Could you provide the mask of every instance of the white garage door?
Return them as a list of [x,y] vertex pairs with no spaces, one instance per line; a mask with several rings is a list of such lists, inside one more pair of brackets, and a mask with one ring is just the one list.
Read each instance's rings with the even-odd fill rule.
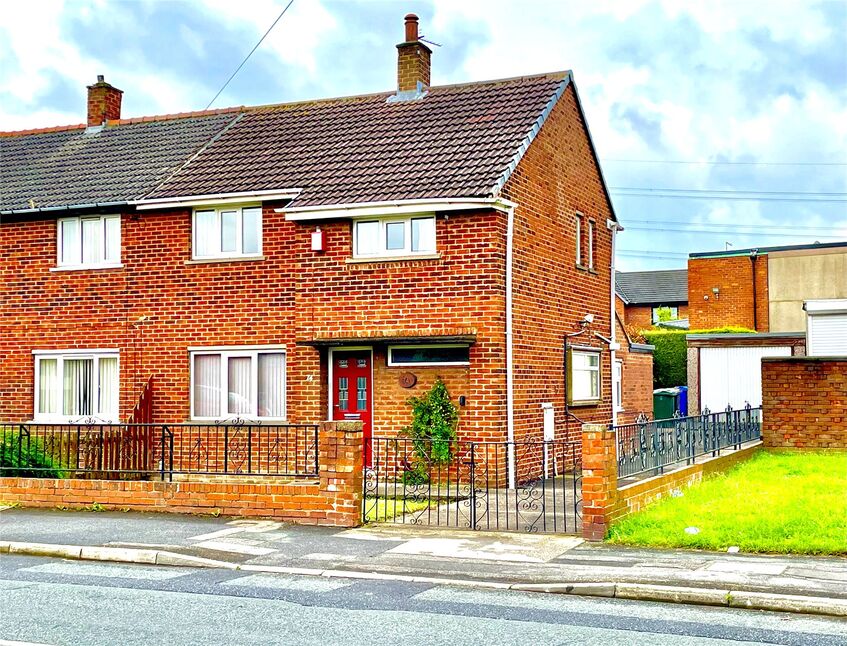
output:
[[847,356],[847,314],[810,314],[808,318],[808,356]]
[[752,407],[761,406],[762,400],[761,375],[761,357],[790,356],[791,348],[785,346],[763,347],[700,348],[700,374],[701,408],[709,408],[712,412],[723,411],[729,403],[734,408],[742,408],[748,401]]

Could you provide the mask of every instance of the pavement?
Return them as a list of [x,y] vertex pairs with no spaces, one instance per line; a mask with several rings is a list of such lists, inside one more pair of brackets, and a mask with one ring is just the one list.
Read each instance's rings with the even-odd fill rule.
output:
[[795,612],[847,617],[847,558],[757,555],[675,550],[639,549],[588,543],[568,535],[477,532],[395,525],[377,525],[350,530],[292,525],[274,521],[200,517],[167,514],[6,509],[0,512],[0,553],[41,555],[75,559],[211,568],[327,578],[419,582],[459,587],[517,590]]

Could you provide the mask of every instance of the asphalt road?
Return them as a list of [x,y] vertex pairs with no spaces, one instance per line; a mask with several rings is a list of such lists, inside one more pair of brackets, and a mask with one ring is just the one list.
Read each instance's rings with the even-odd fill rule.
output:
[[5,555],[0,561],[0,645],[11,641],[50,645],[102,644],[128,646],[139,644],[305,644],[407,644],[600,644],[725,645],[745,643],[830,645],[847,643],[847,622],[807,616],[502,591],[466,589],[388,581],[361,581],[246,573],[242,571],[208,570],[71,561]]

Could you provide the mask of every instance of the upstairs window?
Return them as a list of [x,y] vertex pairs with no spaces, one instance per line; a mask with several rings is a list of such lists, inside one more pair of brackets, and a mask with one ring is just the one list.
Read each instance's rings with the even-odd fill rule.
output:
[[595,228],[595,223],[591,219],[588,223],[588,260],[587,265],[588,269],[593,270],[594,268],[594,250]]
[[85,268],[112,267],[120,265],[121,240],[119,215],[110,215],[106,216],[87,216],[64,218],[58,220],[58,252],[57,265],[61,268]]
[[426,255],[436,253],[436,229],[434,216],[416,216],[414,217],[353,221],[353,255],[357,258],[403,256]]
[[261,207],[234,207],[228,206],[215,209],[199,209],[193,212],[193,259],[199,260],[220,258],[260,256],[262,251],[262,218]]
[[575,259],[576,265],[581,267],[583,266],[582,257],[582,215],[578,213],[575,217]]

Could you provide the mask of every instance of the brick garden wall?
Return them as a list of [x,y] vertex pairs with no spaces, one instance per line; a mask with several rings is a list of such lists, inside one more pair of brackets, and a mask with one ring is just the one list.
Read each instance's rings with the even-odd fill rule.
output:
[[[768,264],[767,255],[759,256],[756,262],[756,320],[754,326],[753,271],[750,255],[702,258],[690,258],[688,262],[688,313],[691,330],[706,329],[727,326],[741,326],[761,332],[767,332],[769,311],[768,298]],[[712,290],[716,286],[720,292],[717,298]]]
[[[612,212],[602,188],[599,170],[590,148],[571,85],[557,103],[531,146],[502,191],[504,197],[517,203],[514,225],[514,287],[515,439],[542,439],[543,419],[541,403],[549,402],[554,404],[557,439],[580,439],[580,424],[571,419],[566,422],[563,370],[563,335],[578,330],[577,324],[588,312],[594,315],[593,329],[608,337],[610,333],[610,297],[611,234],[605,223]],[[603,349],[601,357],[602,371],[601,401],[599,405],[575,408],[574,413],[584,420],[608,421],[611,417],[611,387],[610,352],[597,338],[586,335],[573,340],[574,344],[594,346]],[[587,255],[588,221],[594,221],[594,270],[583,269],[576,264],[576,212],[583,213],[582,250]]]
[[762,363],[763,425],[762,429],[764,445],[769,447],[809,449],[847,449],[847,358],[799,357],[784,358],[763,358]]
[[234,478],[212,482],[181,481],[172,482],[0,477],[0,500],[28,507],[85,507],[97,504],[107,509],[168,512],[175,513],[218,513],[229,516],[247,516],[268,517],[303,524],[351,527],[361,524],[363,458],[361,422],[321,423],[320,434],[319,479],[264,483],[258,477],[247,482]]

